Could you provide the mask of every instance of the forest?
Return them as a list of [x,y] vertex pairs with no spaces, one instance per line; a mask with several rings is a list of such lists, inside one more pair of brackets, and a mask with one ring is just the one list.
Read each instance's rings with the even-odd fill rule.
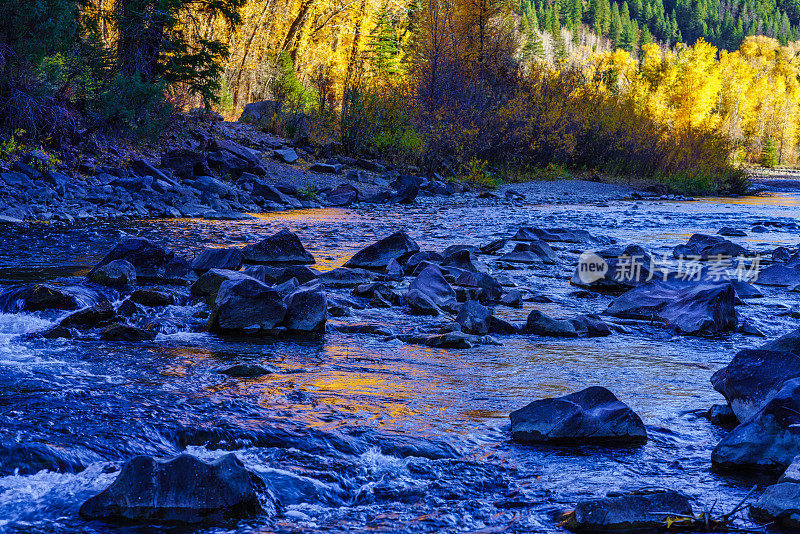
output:
[[8,22],[0,34],[0,109],[6,148],[30,141],[56,146],[81,131],[151,140],[167,127],[175,111],[204,107],[234,121],[248,102],[275,100],[279,109],[266,128],[319,149],[379,157],[491,185],[499,180],[521,180],[566,169],[659,179],[687,190],[741,190],[745,180],[739,164],[788,165],[797,161],[798,52],[797,33],[800,11],[796,2],[742,2],[635,0],[631,4],[605,0],[197,0],[47,0],[39,2],[0,1],[0,12]]

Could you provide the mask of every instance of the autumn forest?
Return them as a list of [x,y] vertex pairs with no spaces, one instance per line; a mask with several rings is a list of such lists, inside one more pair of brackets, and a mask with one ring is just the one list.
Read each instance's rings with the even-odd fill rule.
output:
[[527,178],[566,169],[663,179],[688,190],[737,190],[745,182],[739,164],[790,165],[798,161],[799,45],[800,6],[796,3],[704,0],[640,0],[618,3],[612,0],[200,0],[185,2],[173,0],[50,0],[38,3],[2,1],[3,18],[13,21],[0,36],[2,64],[0,111],[7,135],[50,137],[66,123],[137,137],[158,136],[173,110],[207,107],[234,121],[247,103],[269,100],[278,103],[267,129],[318,147],[332,147],[349,154],[365,154],[486,183]]

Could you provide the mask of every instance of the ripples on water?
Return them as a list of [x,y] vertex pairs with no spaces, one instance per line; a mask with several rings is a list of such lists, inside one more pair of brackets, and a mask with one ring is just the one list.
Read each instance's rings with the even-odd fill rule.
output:
[[[185,448],[200,457],[214,458],[232,449],[255,472],[290,472],[303,477],[316,495],[315,502],[290,504],[277,520],[254,519],[208,530],[214,532],[486,531],[559,532],[557,516],[581,497],[646,485],[666,485],[697,497],[696,508],[730,509],[747,491],[746,485],[710,472],[710,451],[724,433],[694,413],[722,400],[709,385],[709,377],[741,348],[761,342],[735,334],[719,340],[674,337],[655,327],[630,327],[629,332],[599,339],[559,340],[521,336],[502,338],[503,346],[482,346],[466,351],[440,350],[382,341],[380,336],[337,333],[340,321],[378,324],[397,333],[424,326],[429,319],[412,318],[397,310],[365,310],[360,317],[329,321],[332,329],[323,340],[224,341],[202,332],[202,322],[192,316],[200,309],[171,306],[153,313],[161,331],[155,342],[133,345],[104,343],[96,339],[45,341],[27,337],[57,322],[56,314],[0,314],[0,530],[11,532],[102,532],[116,529],[76,518],[79,504],[115,479],[115,465],[135,454],[172,455]],[[286,227],[298,233],[323,270],[339,266],[357,250],[394,230],[405,228],[425,249],[441,250],[454,243],[478,244],[513,233],[520,225],[575,226],[664,253],[696,232],[715,233],[722,225],[747,229],[760,220],[792,221],[798,210],[798,197],[786,195],[683,203],[613,202],[607,207],[558,205],[491,206],[474,204],[458,207],[427,204],[398,212],[388,207],[371,211],[325,210],[268,214],[246,222],[152,221],[67,228],[44,226],[5,229],[0,257],[0,283],[39,279],[74,284],[118,239],[142,234],[189,256],[202,246],[241,246]],[[527,447],[507,442],[508,413],[536,398],[563,394],[594,384],[606,385],[641,415],[651,436],[647,446],[628,449]],[[553,297],[556,303],[535,306],[557,317],[605,309],[609,298],[575,299],[567,282],[576,261],[569,245],[560,251],[567,262],[555,269],[504,271],[520,285]],[[741,314],[771,337],[797,327],[797,321],[777,314],[794,308],[797,298],[768,288],[764,301],[738,308]],[[230,378],[215,371],[235,361],[271,365],[275,373],[254,379]],[[761,250],[798,243],[797,233],[770,232],[742,238],[749,248]],[[533,305],[522,310],[497,309],[504,317],[521,322]]]

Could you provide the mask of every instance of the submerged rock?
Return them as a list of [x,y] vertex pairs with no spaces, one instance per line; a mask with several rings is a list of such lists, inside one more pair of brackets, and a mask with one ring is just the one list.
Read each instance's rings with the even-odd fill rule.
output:
[[311,264],[315,263],[313,256],[306,251],[297,235],[285,229],[255,244],[246,246],[242,251],[244,255],[244,262],[249,263],[280,264],[286,263],[307,264]]
[[753,281],[754,284],[769,286],[790,287],[794,287],[800,284],[800,268],[787,266],[782,264],[775,264],[767,267],[758,272],[758,276]]
[[[194,524],[247,516],[266,512],[259,503],[258,490],[263,487],[263,482],[255,475],[246,470],[234,454],[229,454],[211,463],[207,463],[185,453],[173,459],[162,461],[146,456],[136,456],[124,464],[118,477],[110,486],[84,503],[78,512],[85,519],[99,519],[109,521],[126,521],[142,523],[183,523]],[[270,505],[274,514],[274,501]]]
[[337,268],[323,273],[319,275],[318,280],[327,287],[332,288],[349,288],[364,284],[370,283],[373,276],[371,272],[364,269]]
[[607,497],[578,501],[574,511],[565,518],[563,524],[567,529],[577,532],[651,531],[660,529],[666,526],[666,518],[670,516],[694,515],[688,497],[670,490],[646,489],[623,494],[611,494]]
[[738,426],[719,443],[712,453],[711,462],[717,467],[725,469],[777,471],[785,469],[800,452],[800,379],[793,379],[785,382],[779,391],[753,416]]
[[111,304],[107,302],[102,302],[95,305],[72,313],[63,318],[59,324],[63,327],[78,327],[93,328],[106,325],[116,317],[116,313]]
[[273,373],[273,371],[257,364],[237,364],[217,371],[218,373],[227,375],[232,377],[245,378],[253,378]]
[[568,445],[603,443],[627,445],[646,442],[647,434],[644,425],[638,415],[606,388],[595,386],[561,397],[538,400],[510,414],[512,439],[524,443],[548,443]]
[[356,253],[351,259],[346,262],[344,266],[350,268],[360,268],[378,270],[386,269],[392,259],[396,260],[402,264],[405,260],[420,250],[416,242],[408,236],[405,232],[399,231],[368,246]]

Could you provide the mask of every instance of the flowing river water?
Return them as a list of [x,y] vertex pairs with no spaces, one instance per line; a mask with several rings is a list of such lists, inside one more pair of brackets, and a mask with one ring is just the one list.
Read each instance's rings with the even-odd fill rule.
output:
[[[400,308],[357,311],[355,317],[330,318],[324,339],[237,341],[204,333],[200,304],[153,309],[150,317],[160,332],[155,341],[135,344],[103,342],[96,335],[70,340],[47,340],[30,335],[54,325],[64,312],[0,314],[0,532],[153,532],[154,527],[120,527],[78,518],[79,504],[115,480],[120,462],[137,454],[169,456],[184,450],[208,459],[233,451],[254,472],[290,473],[299,493],[277,518],[256,518],[198,530],[212,532],[561,532],[557,517],[581,498],[645,486],[665,486],[693,496],[695,510],[729,511],[748,491],[752,482],[712,472],[709,454],[725,432],[698,414],[723,399],[711,388],[708,378],[741,348],[759,345],[764,339],[735,334],[715,339],[675,336],[655,325],[634,325],[607,338],[561,339],[522,335],[498,338],[501,343],[464,350],[440,350],[385,340],[385,332],[405,333],[430,324],[432,319],[408,316]],[[364,210],[330,209],[264,214],[247,221],[159,220],[66,227],[39,225],[3,228],[0,253],[0,286],[43,280],[73,285],[124,235],[142,235],[191,257],[200,247],[244,246],[286,227],[298,234],[323,271],[340,265],[359,249],[396,230],[404,229],[426,250],[442,250],[451,244],[479,244],[510,235],[523,225],[575,227],[664,254],[696,232],[715,233],[722,225],[744,229],[750,236],[731,239],[757,252],[800,243],[800,231],[785,228],[800,214],[800,191],[784,190],[764,196],[689,202],[612,200],[593,204],[499,204],[474,200]],[[508,413],[540,397],[562,395],[591,385],[605,385],[639,414],[648,428],[648,444],[631,448],[553,448],[518,445],[508,440]],[[552,297],[552,304],[526,303],[523,309],[497,308],[497,315],[521,323],[533,307],[557,317],[604,310],[610,297],[576,298],[568,281],[580,251],[572,245],[555,244],[562,259],[560,266],[501,271],[520,287]],[[771,338],[798,327],[798,293],[762,287],[765,297],[738,307],[739,315]],[[275,372],[258,378],[232,378],[216,371],[232,363],[260,363]],[[343,333],[347,324],[379,325],[378,334]],[[775,222],[766,233],[749,233],[754,223]]]

